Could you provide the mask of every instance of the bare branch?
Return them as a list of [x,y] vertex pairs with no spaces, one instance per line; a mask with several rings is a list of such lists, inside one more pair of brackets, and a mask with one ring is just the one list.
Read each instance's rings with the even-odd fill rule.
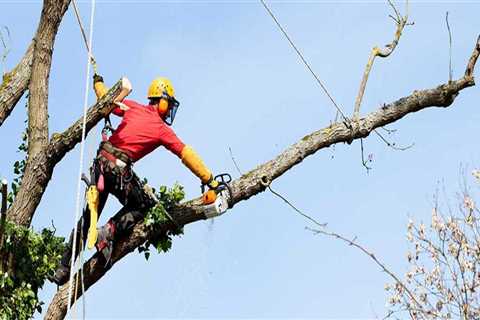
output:
[[416,297],[400,279],[391,271],[371,252],[357,242],[356,241],[356,237],[351,240],[337,233],[319,229],[314,229],[306,227],[306,229],[311,231],[316,234],[320,234],[335,238],[341,240],[349,245],[354,247],[360,250],[369,257],[386,273],[399,285],[407,292],[410,298],[414,301],[418,308],[422,309],[422,305],[417,301]]
[[390,134],[394,134],[397,130],[398,129],[390,129],[383,127],[380,128],[380,129],[385,131],[386,133],[390,135]]
[[399,41],[402,34],[404,28],[408,21],[408,0],[407,1],[407,13],[403,18],[400,14],[392,2],[388,0],[388,2],[395,12],[396,18],[390,15],[396,22],[396,30],[394,38],[392,42],[388,44],[382,49],[376,46],[372,50],[364,72],[360,87],[355,103],[354,112],[353,117],[354,121],[358,120],[360,107],[366,87],[369,75],[375,59],[378,56],[384,58],[389,56],[395,49]]
[[304,213],[295,206],[287,199],[279,193],[273,190],[269,184],[268,187],[269,191],[282,200],[288,205],[295,211],[302,216],[308,220],[312,222],[319,227],[326,227],[327,225],[327,223],[321,223],[316,220],[310,216]]
[[230,147],[229,146],[229,150],[231,158],[237,170],[241,177],[242,173],[233,155],[233,153]]
[[[451,105],[460,91],[475,84],[472,76],[468,76],[447,84],[443,84],[433,89],[417,91],[392,103],[383,106],[379,109],[358,120],[357,125],[350,129],[344,123],[336,123],[307,135],[299,141],[285,150],[275,158],[259,166],[231,183],[232,197],[231,202],[232,206],[264,191],[271,182],[301,162],[308,156],[337,143],[346,142],[366,137],[375,129],[394,122],[409,114],[431,107],[447,107]],[[143,223],[138,223],[133,229],[131,233],[119,239],[114,248],[111,260],[113,265],[153,236]],[[205,219],[201,198],[197,198],[177,206],[169,213],[178,224],[183,225]],[[103,258],[99,254],[95,254],[91,259],[84,264],[85,291],[109,271],[104,266]],[[61,287],[54,297],[48,309],[45,319],[63,319],[66,312],[69,283]],[[160,229],[160,233],[177,227],[170,222],[165,222]],[[480,50],[479,45],[472,55],[477,57]],[[75,296],[71,299],[76,300],[79,296]]]
[[365,168],[367,171],[368,174],[369,172],[372,168],[367,165],[368,162],[371,162],[370,155],[367,160],[365,160],[364,151],[363,139],[360,139],[361,153],[361,158],[362,164]]
[[[9,29],[5,26],[1,26],[3,27],[0,27],[0,40],[2,44],[3,48],[3,52],[1,56],[2,70],[2,78],[6,71],[5,66],[7,57],[11,50],[11,38]],[[3,35],[2,28],[6,33],[6,37]],[[6,39],[7,37],[8,41]]]
[[449,37],[449,81],[452,81],[453,75],[452,77],[453,72],[452,67],[452,36],[448,18],[449,13],[447,10],[445,19]]
[[391,142],[387,140],[384,136],[379,133],[378,130],[374,130],[373,132],[389,147],[395,150],[400,151],[404,151],[409,149],[413,147],[415,143],[411,143],[411,144],[404,147],[400,146],[397,146],[395,142]]
[[473,74],[475,66],[475,65],[480,54],[480,34],[477,39],[476,45],[470,58],[465,72],[465,78],[469,78],[472,77],[473,79]]

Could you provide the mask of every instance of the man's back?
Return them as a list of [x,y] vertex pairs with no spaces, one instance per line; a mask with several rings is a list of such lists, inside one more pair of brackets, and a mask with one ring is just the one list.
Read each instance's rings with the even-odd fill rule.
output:
[[113,113],[124,118],[109,140],[114,146],[122,150],[130,156],[133,161],[137,161],[157,148],[162,145],[175,154],[180,157],[184,146],[183,142],[178,138],[170,127],[163,121],[154,107],[150,105],[143,105],[131,100],[124,100],[123,102],[128,108],[128,110],[122,110],[117,107]]

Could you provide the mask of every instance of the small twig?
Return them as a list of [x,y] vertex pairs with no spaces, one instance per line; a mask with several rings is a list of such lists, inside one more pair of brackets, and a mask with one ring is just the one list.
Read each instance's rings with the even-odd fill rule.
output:
[[367,167],[367,162],[371,162],[370,159],[366,161],[364,155],[364,151],[363,140],[361,137],[360,141],[361,149],[361,156],[362,164],[366,169],[368,174],[372,168],[368,166]]
[[373,130],[381,139],[388,147],[390,147],[395,150],[399,151],[403,151],[407,150],[411,148],[416,144],[412,143],[409,145],[404,147],[400,147],[396,145],[396,143],[388,141],[388,140],[376,130]]
[[452,38],[451,29],[449,24],[448,15],[449,17],[449,13],[447,10],[446,14],[446,18],[445,16],[446,22],[449,38],[449,82],[451,82],[453,77],[452,74],[453,74],[452,65]]
[[398,25],[400,22],[401,21],[397,20],[398,19],[389,14],[388,16],[394,20]]
[[[315,224],[320,227],[324,227],[328,224],[324,223],[320,223],[311,217],[304,213],[291,203],[290,201],[280,194],[272,189],[270,185],[272,183],[271,182],[267,180],[268,181],[262,181],[262,182],[269,190],[271,192],[282,200],[286,203],[298,213]],[[240,174],[241,175],[243,174],[242,173],[235,159],[232,151],[230,147],[229,148],[229,149],[232,161],[234,162],[235,166]]]
[[[2,69],[2,74],[3,76],[6,72],[6,66],[5,68],[6,59],[11,49],[10,48],[11,41],[10,32],[8,28],[9,27],[3,26],[0,28],[0,40],[2,44],[3,48],[2,57],[1,55]],[[8,38],[8,44],[5,40],[4,35],[2,30],[5,30]]]
[[54,222],[52,218],[51,223],[53,229],[53,233],[55,234],[57,230],[54,224]]
[[317,221],[308,215],[304,213],[295,206],[288,200],[283,196],[277,192],[272,189],[270,185],[268,185],[268,188],[270,192],[271,192],[286,203],[299,214],[312,222],[316,225],[323,228],[327,226],[327,223],[321,223]]
[[414,295],[404,283],[377,258],[374,254],[358,243],[356,241],[356,236],[351,240],[337,233],[323,230],[314,229],[307,227],[305,228],[315,234],[320,234],[335,238],[341,240],[349,245],[354,247],[360,250],[369,257],[386,273],[398,284],[402,287],[415,304],[422,310],[423,310],[422,306],[417,300]]
[[353,121],[358,121],[359,117],[359,113],[361,104],[365,91],[370,72],[376,57],[380,57],[385,58],[391,55],[391,54],[395,49],[398,44],[404,28],[408,23],[408,0],[406,2],[406,12],[405,16],[401,16],[401,15],[391,0],[388,0],[389,5],[393,8],[396,18],[391,15],[389,15],[396,23],[396,29],[395,33],[394,38],[391,43],[385,45],[383,49],[376,46],[372,49],[363,75],[358,94],[356,98],[353,116]]
[[242,172],[239,167],[235,159],[231,148],[229,146],[228,150],[229,148],[230,155],[233,162],[240,176],[244,175],[242,173]]
[[389,129],[384,127],[380,127],[380,129],[384,130],[386,133],[390,135],[391,134],[393,134],[397,132],[397,129]]
[[467,67],[465,73],[465,77],[472,77],[473,75],[474,70],[476,62],[480,54],[480,34],[477,38],[477,40],[476,45],[472,54],[467,65]]
[[398,21],[400,21],[402,18],[399,12],[392,1],[390,0],[388,0],[389,5],[391,6],[394,11]]

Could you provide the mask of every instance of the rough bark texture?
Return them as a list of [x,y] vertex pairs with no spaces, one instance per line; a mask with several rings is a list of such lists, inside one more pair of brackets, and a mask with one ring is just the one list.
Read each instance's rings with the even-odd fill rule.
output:
[[[30,83],[29,88],[30,93],[29,97],[28,120],[28,154],[31,159],[48,143],[48,91],[49,77],[55,38],[62,18],[68,7],[70,0],[44,0],[41,16],[34,43],[34,49]],[[26,170],[33,170],[27,161],[27,166]]]
[[[81,141],[82,137],[83,116],[61,134],[53,134],[49,143],[44,147],[33,157],[29,159],[30,166],[31,170],[26,170],[25,174],[22,180],[22,185],[17,195],[13,204],[7,212],[8,219],[18,224],[27,226],[29,225],[37,207],[52,176],[53,170],[57,163],[61,161],[67,152],[73,149],[75,145]],[[103,115],[110,113],[114,106],[111,102],[119,94],[121,86],[121,80],[114,85],[104,97],[88,110],[86,122],[86,134],[105,116]]]
[[[417,91],[392,103],[386,105],[353,123],[352,130],[340,122],[306,136],[296,143],[288,148],[274,159],[259,166],[231,183],[232,193],[232,206],[257,194],[264,191],[271,182],[315,152],[341,142],[351,142],[352,140],[366,137],[375,129],[394,122],[409,114],[431,107],[447,107],[451,105],[458,94],[461,90],[474,85],[473,72],[474,66],[480,53],[480,37],[479,37],[463,78],[437,87],[438,88]],[[143,223],[138,223],[134,228],[131,234],[127,235],[116,243],[112,256],[112,265],[134,250],[153,235]],[[183,225],[205,219],[202,209],[200,197],[180,205],[172,210],[171,215],[178,224]],[[104,261],[101,255],[96,254],[84,264],[84,282],[86,290],[100,279],[108,270],[104,266]],[[69,282],[58,289],[49,307],[45,319],[49,320],[62,319],[66,316]],[[165,223],[159,232],[163,232],[175,226],[170,223]],[[82,293],[78,289],[78,296],[72,296],[72,301],[76,301]]]
[[31,68],[33,58],[34,42],[32,42],[26,52],[22,59],[12,71],[8,72],[3,76],[2,83],[0,87],[0,127],[7,117],[8,117],[27,88],[30,80]]

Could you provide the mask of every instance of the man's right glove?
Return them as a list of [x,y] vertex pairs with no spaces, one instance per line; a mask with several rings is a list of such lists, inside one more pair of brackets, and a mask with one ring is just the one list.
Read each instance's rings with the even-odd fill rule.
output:
[[[214,179],[212,175],[208,182],[207,181],[206,186],[208,186],[209,190],[205,192],[204,193],[202,197],[203,204],[205,205],[210,204],[215,202],[217,198],[217,189],[219,186],[219,182]],[[203,190],[203,185],[202,188]]]

